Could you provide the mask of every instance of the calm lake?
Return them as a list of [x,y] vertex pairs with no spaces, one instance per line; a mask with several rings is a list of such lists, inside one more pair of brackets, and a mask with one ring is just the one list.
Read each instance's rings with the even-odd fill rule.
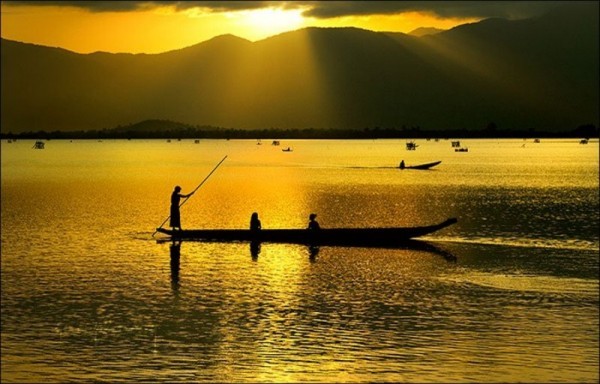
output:
[[[32,149],[33,141],[1,142],[1,378],[5,382],[369,382],[599,382],[599,141],[584,145],[573,139],[460,140],[469,152],[455,152],[450,140],[420,140],[415,151],[406,150],[406,140],[281,140],[281,146],[271,145],[271,140],[183,140],[50,140],[43,149]],[[227,159],[181,209],[183,228],[247,228],[252,212],[258,212],[264,228],[305,228],[310,212],[315,212],[322,227],[370,227],[430,225],[455,216],[459,223],[423,238],[432,247],[402,249],[323,247],[264,243],[257,254],[245,243],[158,242],[152,233],[169,215],[169,197],[176,184],[187,194],[203,180],[225,155]],[[402,158],[409,165],[442,160],[440,164],[428,171],[396,168]]]

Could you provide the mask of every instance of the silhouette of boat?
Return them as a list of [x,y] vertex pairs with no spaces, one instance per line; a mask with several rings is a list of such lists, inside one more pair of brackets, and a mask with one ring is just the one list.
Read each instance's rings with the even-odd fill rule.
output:
[[433,233],[449,226],[457,222],[457,218],[450,218],[436,225],[409,227],[367,228],[323,228],[319,230],[297,229],[263,229],[259,231],[252,231],[248,229],[201,229],[177,230],[162,228],[157,228],[157,232],[168,235],[174,240],[191,240],[213,242],[251,241],[316,245],[361,246],[382,247],[401,246],[412,239]]
[[291,152],[294,150],[290,147],[288,147],[284,149],[281,150],[284,152]]
[[400,169],[414,169],[423,170],[428,169],[437,165],[441,163],[441,161],[437,161],[435,162],[427,163],[416,165],[409,166],[405,166],[403,167],[399,166]]
[[406,143],[406,149],[409,150],[417,150],[415,149],[419,146],[413,141],[411,141]]

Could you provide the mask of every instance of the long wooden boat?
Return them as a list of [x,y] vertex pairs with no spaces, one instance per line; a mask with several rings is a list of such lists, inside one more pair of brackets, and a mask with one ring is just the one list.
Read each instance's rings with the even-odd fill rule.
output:
[[437,165],[441,163],[441,161],[437,161],[435,162],[427,163],[416,165],[409,166],[405,166],[403,167],[399,166],[400,169],[414,169],[423,170],[428,169]]
[[248,229],[201,229],[177,230],[162,228],[157,228],[157,232],[168,235],[174,240],[192,240],[212,242],[227,242],[238,241],[261,242],[289,243],[315,245],[366,246],[400,246],[411,239],[427,235],[440,230],[457,222],[457,218],[450,218],[438,224],[428,226],[406,227],[372,228],[323,228],[319,230],[297,229],[263,229],[259,231],[252,231]]

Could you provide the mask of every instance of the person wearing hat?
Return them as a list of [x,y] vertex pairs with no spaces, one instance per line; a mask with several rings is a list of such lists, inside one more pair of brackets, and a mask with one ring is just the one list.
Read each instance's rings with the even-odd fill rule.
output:
[[187,198],[191,196],[195,192],[185,195],[180,193],[181,189],[181,186],[176,186],[171,196],[170,219],[170,225],[173,229],[177,228],[181,230],[180,216],[180,212],[179,208],[180,204],[180,198]]
[[315,230],[321,229],[319,224],[316,220],[317,215],[315,213],[311,213],[309,216],[309,220],[308,229]]

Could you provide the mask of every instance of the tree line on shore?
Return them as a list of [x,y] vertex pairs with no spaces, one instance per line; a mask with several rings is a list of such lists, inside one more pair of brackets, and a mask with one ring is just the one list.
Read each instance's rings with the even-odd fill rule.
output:
[[33,131],[17,133],[0,133],[0,139],[141,139],[384,139],[405,138],[409,139],[424,138],[448,138],[452,137],[469,138],[590,138],[599,136],[599,130],[594,124],[588,124],[582,125],[574,129],[561,132],[531,130],[501,130],[493,122],[481,130],[452,129],[440,130],[425,130],[420,127],[385,128],[377,127],[368,127],[361,130],[351,129],[318,129],[314,128],[294,129],[283,129],[273,128],[254,130],[249,130],[208,126],[194,126],[168,121],[149,121],[126,126],[121,126],[111,129],[79,131]]

